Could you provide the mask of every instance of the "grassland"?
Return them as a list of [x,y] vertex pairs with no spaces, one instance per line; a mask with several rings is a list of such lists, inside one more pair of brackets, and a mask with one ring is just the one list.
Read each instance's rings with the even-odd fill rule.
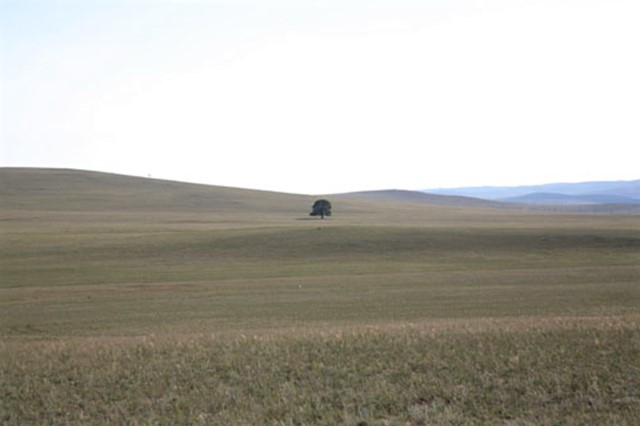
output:
[[202,186],[73,171],[1,169],[0,315],[1,421],[7,424],[78,423],[177,424],[637,424],[640,416],[640,216],[571,215],[341,198],[334,206],[334,217],[323,221],[306,216],[315,197]]

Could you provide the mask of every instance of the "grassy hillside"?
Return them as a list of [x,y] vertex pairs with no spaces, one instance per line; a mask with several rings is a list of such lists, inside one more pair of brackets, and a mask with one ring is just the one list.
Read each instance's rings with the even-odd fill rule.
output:
[[640,216],[592,216],[431,205],[419,202],[331,198],[335,215],[323,220],[307,216],[315,197],[188,184],[68,170],[2,169],[0,175],[0,375],[2,382],[0,417],[5,424],[99,424],[103,423],[214,424],[524,424],[634,424],[640,413],[640,228]]
[[[0,261],[4,307],[0,315],[0,333],[20,336],[32,330],[35,336],[115,333],[129,335],[151,332],[162,317],[162,328],[219,330],[323,324],[367,324],[373,321],[418,321],[427,318],[581,313],[591,315],[604,305],[616,312],[626,312],[639,304],[638,281],[640,242],[640,218],[529,213],[489,209],[456,208],[404,202],[334,199],[334,216],[325,221],[307,216],[313,197],[186,184],[79,171],[3,169]],[[96,321],[80,321],[89,312]]]
[[[127,213],[168,214],[185,213],[199,214],[208,213],[240,220],[244,218],[259,221],[261,216],[266,221],[279,220],[281,215],[286,215],[288,219],[306,217],[316,197],[307,195],[287,194],[226,187],[203,185],[77,170],[18,168],[0,168],[0,197],[3,201],[3,211],[21,211]],[[374,211],[375,221],[383,221],[385,214],[397,214],[399,209],[411,214],[407,207],[397,203],[363,202],[353,202],[352,197],[332,196],[346,199],[335,206],[342,217],[362,216],[369,218]],[[438,197],[445,200],[449,197]]]
[[[316,196],[281,193],[215,186],[202,185],[76,170],[21,168],[0,168],[0,188],[1,210],[7,219],[31,220],[33,227],[42,222],[38,218],[45,220],[46,224],[72,222],[78,227],[94,222],[113,223],[136,221],[149,225],[157,221],[167,224],[235,227],[240,225],[255,226],[262,224],[294,226],[298,225],[307,226],[303,221],[317,219],[307,217]],[[406,199],[362,199],[348,195],[323,195],[334,200],[334,213],[341,224],[369,224],[424,225],[427,219],[430,226],[454,226],[461,222],[490,223],[495,221],[495,211],[488,209],[459,208],[475,206],[461,203],[454,196],[449,206],[440,201],[450,197],[439,197],[439,203],[412,202]],[[515,224],[527,224],[539,217],[522,214],[514,214],[504,218]],[[559,222],[571,221],[566,217],[557,217]],[[488,203],[476,207],[489,207]]]
[[417,191],[397,190],[380,190],[378,191],[367,191],[342,194],[338,194],[333,197],[340,199],[347,199],[368,200],[397,203],[399,202],[406,203],[423,204],[472,208],[512,208],[509,204],[469,197],[450,195],[444,195],[430,194]]
[[5,210],[72,211],[104,211],[149,212],[180,212],[247,213],[259,209],[268,213],[283,214],[294,212],[298,203],[305,208],[312,201],[309,197],[243,189],[211,186],[86,171],[57,169],[11,168],[0,168],[0,194]]

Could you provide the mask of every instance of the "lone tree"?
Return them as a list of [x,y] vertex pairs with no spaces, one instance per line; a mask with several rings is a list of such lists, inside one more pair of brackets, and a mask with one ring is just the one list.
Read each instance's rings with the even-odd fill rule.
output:
[[332,208],[331,204],[328,200],[324,199],[319,199],[313,204],[312,209],[310,216],[317,216],[319,215],[323,220],[325,216],[331,216],[331,208]]

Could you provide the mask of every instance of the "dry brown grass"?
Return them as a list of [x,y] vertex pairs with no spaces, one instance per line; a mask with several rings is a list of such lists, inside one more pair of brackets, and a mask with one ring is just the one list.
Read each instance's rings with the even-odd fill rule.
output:
[[263,331],[229,335],[182,334],[121,338],[91,338],[3,344],[0,351],[3,383],[0,417],[5,424],[97,424],[104,423],[153,424],[305,424],[392,425],[595,424],[634,425],[640,415],[640,319],[637,314],[617,317],[578,317],[457,320],[438,320],[417,324],[388,324],[384,326],[279,330],[268,333]]

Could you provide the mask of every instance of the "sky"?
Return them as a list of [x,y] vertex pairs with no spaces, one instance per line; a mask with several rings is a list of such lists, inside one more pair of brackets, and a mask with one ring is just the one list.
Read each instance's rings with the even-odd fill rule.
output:
[[516,185],[597,180],[640,179],[640,4],[634,0],[172,0],[0,0],[0,167],[54,167],[82,169],[209,184],[307,194],[317,194],[380,189],[415,189],[491,185]]

